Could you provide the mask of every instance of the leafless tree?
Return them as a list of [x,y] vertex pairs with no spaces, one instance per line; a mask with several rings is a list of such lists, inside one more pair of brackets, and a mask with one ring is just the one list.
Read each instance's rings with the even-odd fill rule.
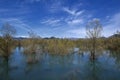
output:
[[90,43],[88,43],[92,45],[90,46],[91,48],[91,55],[93,59],[95,58],[95,54],[97,45],[96,46],[97,42],[97,38],[100,38],[101,36],[102,29],[102,25],[101,25],[99,20],[98,19],[94,19],[89,22],[88,23],[86,26],[86,32],[87,36],[90,40]]
[[16,31],[16,29],[8,23],[6,23],[1,27],[0,31],[1,35],[0,41],[1,40],[0,44],[0,48],[1,54],[4,58],[8,60],[9,57],[11,52],[11,49],[13,45],[13,35],[15,35]]

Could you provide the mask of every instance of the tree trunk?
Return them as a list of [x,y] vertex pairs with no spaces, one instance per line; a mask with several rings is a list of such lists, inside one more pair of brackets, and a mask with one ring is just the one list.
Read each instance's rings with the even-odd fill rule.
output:
[[95,58],[96,45],[96,37],[93,37],[92,41],[93,39],[92,44],[92,49],[90,57],[92,60],[95,60],[96,56]]

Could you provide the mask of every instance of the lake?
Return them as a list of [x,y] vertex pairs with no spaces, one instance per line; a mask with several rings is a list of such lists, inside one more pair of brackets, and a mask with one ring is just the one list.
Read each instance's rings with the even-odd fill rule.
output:
[[[8,63],[0,59],[0,80],[120,80],[120,55],[115,53],[116,52],[104,51],[103,50],[102,54],[98,55],[96,60],[90,60],[90,53],[86,51],[87,52],[80,53],[82,54],[76,52],[72,54],[66,55],[53,55],[45,53],[41,54],[40,59],[34,63],[30,64],[26,62],[26,59],[29,57],[23,54],[23,49],[17,47],[13,52],[13,53],[10,58]],[[35,57],[34,55],[33,57]]]

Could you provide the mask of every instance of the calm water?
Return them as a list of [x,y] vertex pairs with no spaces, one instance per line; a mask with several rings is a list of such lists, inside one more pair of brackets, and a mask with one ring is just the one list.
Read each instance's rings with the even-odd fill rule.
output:
[[0,80],[120,80],[120,55],[112,54],[108,51],[105,52],[105,51],[100,55],[99,55],[95,61],[91,61],[89,57],[89,52],[85,52],[82,54],[80,54],[76,53],[64,56],[53,55],[47,54],[42,54],[39,60],[39,62],[32,64],[28,64],[26,61],[26,60],[28,56],[26,56],[22,53],[22,49],[16,48],[10,58],[10,59],[8,63],[1,60],[0,61]]

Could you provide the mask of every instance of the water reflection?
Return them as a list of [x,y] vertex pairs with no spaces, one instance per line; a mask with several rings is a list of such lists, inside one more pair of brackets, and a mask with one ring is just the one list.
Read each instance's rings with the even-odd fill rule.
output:
[[38,54],[26,55],[21,52],[23,52],[23,48],[19,49],[20,48],[16,48],[14,52],[11,56],[9,62],[6,62],[1,59],[3,58],[0,58],[0,80],[120,80],[120,57],[118,53],[108,51],[104,51],[102,54],[98,55],[97,59],[95,60],[91,60],[90,58],[90,54],[88,51],[84,52],[81,54],[77,52],[73,54],[65,55],[52,55],[47,53],[41,54],[37,62],[35,61],[34,63],[30,64],[25,61],[29,58],[32,58],[32,60],[36,60],[35,59]]
[[10,70],[9,66],[9,62],[5,60],[1,59],[0,62],[0,80],[9,80],[9,70]]

